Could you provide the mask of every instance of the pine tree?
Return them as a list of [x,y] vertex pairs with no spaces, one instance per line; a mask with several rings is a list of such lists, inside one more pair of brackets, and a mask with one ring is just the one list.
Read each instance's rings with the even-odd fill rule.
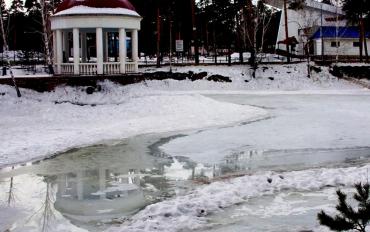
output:
[[370,10],[370,0],[344,0],[343,3],[343,10],[345,13],[347,18],[351,23],[356,24],[358,25],[360,33],[359,37],[360,45],[359,47],[360,51],[360,61],[362,61],[363,57],[363,48],[365,48],[366,61],[367,60],[368,62],[368,55],[366,39],[365,32],[366,25],[365,24],[366,18],[369,18]]
[[26,0],[25,3],[25,5],[24,5],[26,9],[27,13],[36,11],[40,11],[40,5],[37,0]]
[[[1,0],[0,4],[1,16],[4,23],[6,26],[6,23],[8,19],[9,13],[7,9],[6,8],[5,1]],[[1,48],[1,53],[3,50],[4,42],[2,40],[4,39],[0,38],[1,42],[0,44]],[[7,33],[7,31],[4,32]],[[4,29],[5,31],[5,28]]]
[[353,197],[358,203],[357,210],[347,203],[347,195],[339,190],[337,192],[339,204],[335,207],[340,213],[334,217],[328,215],[322,210],[317,216],[320,224],[328,227],[332,230],[337,231],[353,230],[361,232],[365,232],[366,228],[370,221],[370,188],[369,184],[364,184],[364,186],[360,183],[355,185],[356,191]]
[[24,9],[23,2],[22,0],[13,0],[9,9],[10,14],[13,15],[23,14]]
[[9,29],[8,33],[9,38],[8,40],[9,44],[9,49],[12,50],[22,50],[24,47],[25,42],[24,38],[25,24],[25,19],[24,8],[22,0],[13,0],[9,9],[9,16],[8,23]]

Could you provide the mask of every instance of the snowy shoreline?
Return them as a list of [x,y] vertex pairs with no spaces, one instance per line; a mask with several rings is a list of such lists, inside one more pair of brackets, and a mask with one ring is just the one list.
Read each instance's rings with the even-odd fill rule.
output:
[[205,66],[177,67],[176,71],[185,72],[193,71],[195,72],[206,71],[210,74],[219,74],[231,77],[232,83],[221,83],[204,80],[192,81],[188,80],[180,81],[173,80],[151,81],[125,86],[118,85],[108,81],[101,83],[102,90],[91,95],[86,94],[83,87],[70,87],[62,86],[51,92],[40,93],[22,88],[23,98],[16,98],[13,87],[0,85],[0,126],[2,133],[0,157],[0,167],[41,158],[65,151],[72,148],[80,147],[111,140],[121,139],[141,134],[177,131],[204,128],[231,124],[236,122],[254,120],[268,115],[265,110],[250,106],[221,102],[208,98],[203,94],[249,94],[260,95],[283,94],[342,94],[356,95],[369,94],[369,92],[349,82],[335,78],[325,69],[320,73],[314,75],[311,79],[306,77],[304,63],[295,65],[271,66],[266,69],[260,69],[256,79],[249,79],[248,67],[240,66],[231,67],[223,66],[209,67]]
[[[53,93],[46,93],[42,94],[31,91],[24,91],[24,97],[19,99],[12,95],[14,90],[9,87],[1,86],[0,90],[6,94],[0,97],[2,138],[0,142],[0,167],[42,158],[74,148],[101,143],[105,141],[121,139],[141,134],[156,133],[203,128],[224,125],[238,122],[258,119],[267,115],[267,111],[255,107],[219,102],[197,94],[187,94],[175,95],[169,94],[155,95],[149,94],[141,95],[126,93],[122,86],[117,86],[111,83],[107,83],[104,87],[107,93],[92,97],[78,89],[69,88],[57,90]],[[94,102],[95,106],[88,105],[80,106],[68,103],[55,104],[55,100],[60,99],[57,95],[64,91],[68,91],[66,101],[89,103]],[[76,99],[79,94],[80,99]]]

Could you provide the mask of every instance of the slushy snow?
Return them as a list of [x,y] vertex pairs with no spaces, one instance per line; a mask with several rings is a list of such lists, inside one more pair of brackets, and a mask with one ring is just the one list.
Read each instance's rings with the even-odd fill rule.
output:
[[[367,182],[369,165],[359,168],[358,167],[331,169],[316,169],[283,173],[266,172],[254,175],[231,179],[224,181],[219,181],[195,190],[187,195],[150,205],[134,216],[125,224],[120,227],[113,227],[107,230],[109,232],[145,232],[164,231],[168,232],[183,231],[189,231],[212,226],[206,216],[220,212],[225,208],[238,204],[247,203],[251,198],[274,194],[285,191],[316,191],[326,187],[346,186],[351,187],[355,183],[362,181]],[[266,180],[269,178],[273,181],[270,183]]]

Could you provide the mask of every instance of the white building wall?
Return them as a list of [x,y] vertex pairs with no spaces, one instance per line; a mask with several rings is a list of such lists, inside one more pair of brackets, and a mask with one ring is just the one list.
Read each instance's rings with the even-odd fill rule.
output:
[[[337,55],[337,51],[339,56],[358,56],[359,54],[359,47],[354,47],[352,43],[357,42],[360,40],[356,39],[339,39],[340,47],[339,45],[338,50],[336,47],[332,47],[331,44],[332,42],[336,42],[336,38],[332,38],[328,39],[324,39],[324,55],[329,55],[333,56]],[[315,51],[314,55],[321,55],[321,39],[318,39],[314,40]],[[367,41],[367,45],[369,49],[370,47],[370,41]],[[363,54],[365,54],[365,50],[363,47]]]

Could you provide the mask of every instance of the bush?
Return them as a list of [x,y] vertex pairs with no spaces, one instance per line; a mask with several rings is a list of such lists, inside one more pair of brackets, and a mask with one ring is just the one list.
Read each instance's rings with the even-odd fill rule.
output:
[[357,210],[348,204],[346,198],[348,196],[339,190],[337,192],[338,200],[338,204],[336,208],[339,213],[333,217],[328,215],[322,210],[317,216],[320,224],[328,227],[332,230],[337,231],[356,230],[354,231],[364,232],[366,231],[366,227],[369,223],[370,219],[370,211],[369,188],[369,184],[364,184],[364,186],[360,183],[355,185],[356,190],[357,192],[352,196],[358,203]]

